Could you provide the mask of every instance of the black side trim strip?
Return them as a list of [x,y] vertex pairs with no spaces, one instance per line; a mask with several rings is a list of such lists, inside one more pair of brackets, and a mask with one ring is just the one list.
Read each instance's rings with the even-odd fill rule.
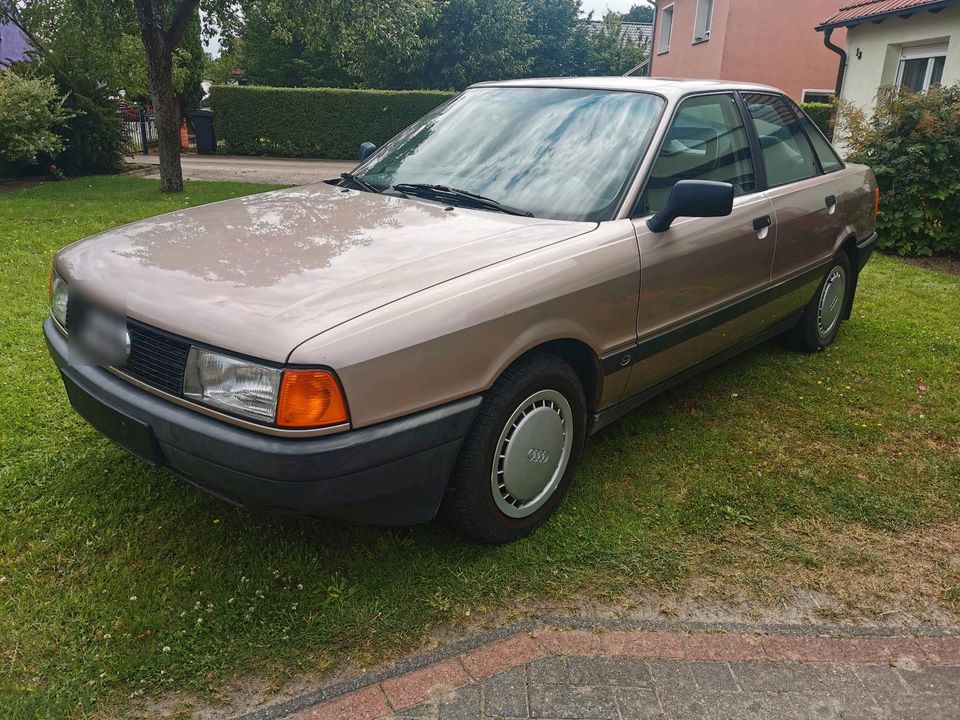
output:
[[762,332],[656,385],[626,399],[611,407],[594,414],[588,433],[592,435],[620,418],[654,397],[695,376],[700,374],[753,347],[795,326],[801,317],[799,312]]
[[772,301],[823,277],[831,260],[786,280],[687,323],[641,340],[635,345],[603,357],[602,362],[604,374],[608,375],[716,328],[746,313],[761,307]]

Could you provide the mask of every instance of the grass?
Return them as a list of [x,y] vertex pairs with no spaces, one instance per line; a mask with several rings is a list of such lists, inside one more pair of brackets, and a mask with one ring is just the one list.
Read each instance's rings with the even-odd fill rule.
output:
[[161,196],[154,180],[102,178],[43,185],[0,195],[0,318],[3,390],[0,403],[0,712],[3,718],[118,716],[134,702],[172,690],[215,694],[224,679],[253,673],[272,678],[325,671],[347,660],[361,667],[395,658],[443,627],[498,611],[521,613],[544,602],[616,600],[640,589],[683,588],[692,577],[722,577],[760,598],[782,592],[784,578],[849,594],[855,606],[869,593],[913,592],[917,604],[939,603],[955,614],[960,608],[960,575],[948,559],[957,553],[960,513],[960,280],[878,256],[864,272],[855,313],[828,352],[798,356],[771,342],[661,397],[589,441],[581,471],[559,514],[529,540],[490,549],[462,541],[437,524],[392,530],[258,516],[233,509],[159,470],[150,469],[103,439],[72,412],[41,338],[49,261],[58,247],[110,226],[163,211],[264,189],[233,183],[189,183],[183,196]]

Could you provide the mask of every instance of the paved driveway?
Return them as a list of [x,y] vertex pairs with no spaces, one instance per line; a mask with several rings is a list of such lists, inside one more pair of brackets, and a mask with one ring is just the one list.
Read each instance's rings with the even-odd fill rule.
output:
[[483,638],[465,639],[387,669],[311,693],[281,705],[256,710],[236,720],[642,720],[850,720],[955,720],[960,717],[960,637],[927,630],[915,635],[902,630],[784,626],[718,625],[687,629],[665,623],[656,629],[615,621],[576,622],[567,627],[524,621]]
[[[185,154],[180,157],[185,179],[198,180],[241,181],[301,185],[337,177],[342,173],[350,171],[356,166],[356,162],[290,158],[273,158],[223,155],[207,156],[192,154]],[[155,165],[159,173],[159,157],[155,155],[144,156],[137,155],[132,158],[132,163]]]

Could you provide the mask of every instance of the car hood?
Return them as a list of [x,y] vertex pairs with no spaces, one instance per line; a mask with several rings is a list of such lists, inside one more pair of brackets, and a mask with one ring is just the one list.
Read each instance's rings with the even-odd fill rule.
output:
[[460,208],[450,209],[436,203],[347,190],[321,183],[220,202],[163,215],[116,228],[72,245],[58,255],[57,269],[68,281],[86,284],[113,302],[125,303],[129,317],[198,341],[272,361],[284,362],[294,347],[317,334],[405,296],[472,271],[589,231],[596,224],[545,220]]

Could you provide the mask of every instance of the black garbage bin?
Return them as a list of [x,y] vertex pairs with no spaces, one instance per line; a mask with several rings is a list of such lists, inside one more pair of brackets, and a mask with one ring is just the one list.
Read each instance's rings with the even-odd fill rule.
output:
[[216,150],[216,141],[213,124],[213,112],[210,110],[198,110],[190,113],[196,140],[196,149],[198,154],[215,154]]

